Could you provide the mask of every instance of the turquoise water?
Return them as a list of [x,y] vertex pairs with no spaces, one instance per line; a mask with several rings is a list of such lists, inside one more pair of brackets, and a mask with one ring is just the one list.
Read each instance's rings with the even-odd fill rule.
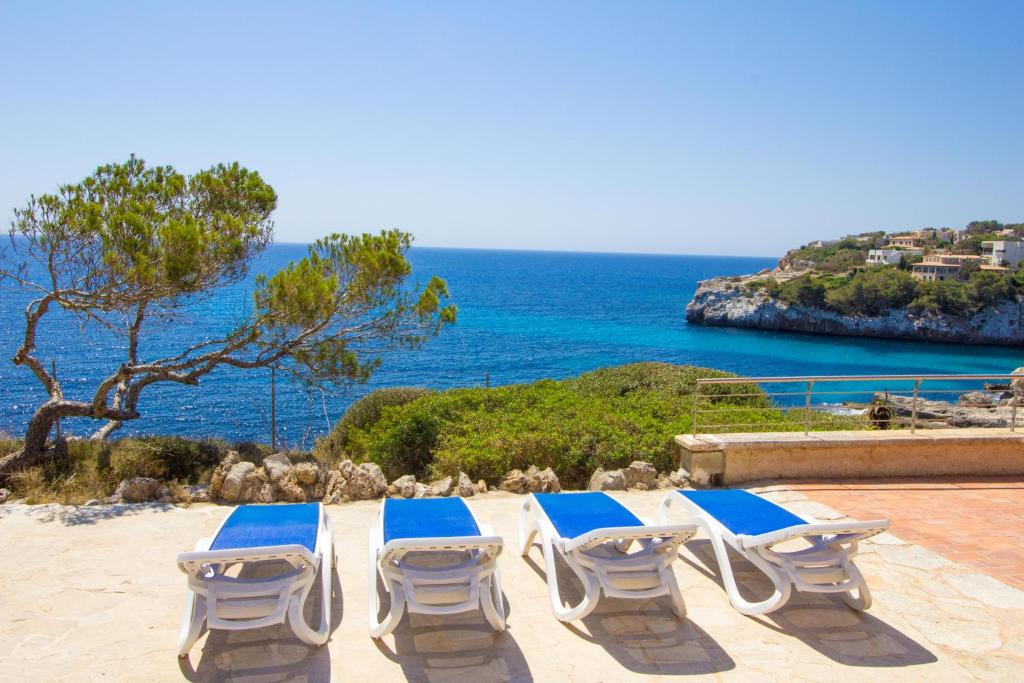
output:
[[[307,445],[357,397],[378,386],[419,385],[440,388],[483,385],[488,374],[492,385],[565,377],[606,365],[652,360],[715,367],[746,375],[900,374],[913,373],[1005,373],[1024,364],[1024,353],[1019,349],[849,338],[688,326],[683,312],[699,280],[719,275],[750,273],[774,265],[776,259],[463,250],[416,248],[409,255],[419,278],[437,274],[448,280],[454,302],[459,306],[459,323],[418,351],[390,354],[371,383],[333,395],[310,395],[291,385],[278,383],[278,431],[290,445]],[[152,433],[220,436],[232,439],[269,439],[269,372],[223,369],[206,378],[200,388],[169,386],[148,389],[139,406],[144,417],[126,426],[122,433]],[[55,359],[67,395],[86,399],[98,380],[119,363],[121,341],[106,335],[81,331],[74,320],[57,318],[40,331],[40,358]],[[239,285],[193,306],[186,328],[158,329],[142,344],[142,357],[159,357],[187,342],[221,332],[248,305],[248,285]],[[0,366],[0,429],[17,433],[45,394],[30,373],[5,361]],[[25,297],[4,290],[0,296],[0,351],[10,359],[18,345]],[[303,245],[276,244],[262,259],[257,270],[271,271],[306,252]],[[91,420],[67,425],[74,432],[85,433],[95,427]]]

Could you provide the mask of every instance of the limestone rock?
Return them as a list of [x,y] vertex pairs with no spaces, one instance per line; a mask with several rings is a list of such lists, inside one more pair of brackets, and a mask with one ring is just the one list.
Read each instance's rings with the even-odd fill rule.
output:
[[556,493],[561,491],[560,482],[552,469],[548,467],[543,470],[531,465],[525,473],[527,480],[527,492],[533,492]]
[[524,472],[518,469],[513,469],[504,475],[499,483],[498,488],[502,490],[514,493],[527,493],[528,480]]
[[210,502],[210,485],[194,485],[186,487],[186,491],[189,497],[190,502],[196,503],[201,502]]
[[219,498],[230,503],[272,503],[275,499],[274,490],[264,469],[256,467],[252,462],[238,462],[232,466],[224,478],[219,491]]
[[157,500],[162,504],[173,504],[176,502],[174,498],[168,495],[169,496],[163,496]]
[[430,483],[427,486],[425,497],[446,497],[451,495],[454,489],[453,477],[448,476]]
[[415,495],[417,482],[414,475],[403,475],[395,480],[388,486],[387,491],[388,495],[392,497],[412,498]]
[[210,489],[210,495],[212,499],[217,499],[221,498],[221,490],[225,479],[233,466],[237,464],[241,461],[240,454],[236,451],[229,451],[223,460],[217,466],[211,476]]
[[593,491],[616,490],[626,490],[626,477],[622,469],[606,471],[602,468],[597,468],[591,478],[587,489]]
[[1004,344],[1016,346],[1020,344],[1020,331],[1024,325],[1024,297],[1004,300],[985,307],[973,315],[964,316],[912,310],[908,307],[893,307],[880,316],[847,315],[826,308],[793,304],[771,296],[762,288],[751,288],[746,285],[759,277],[746,276],[738,279],[716,278],[699,282],[696,291],[685,312],[687,321],[694,324],[854,336],[879,337],[978,344]]
[[325,503],[334,503],[373,499],[381,497],[388,489],[386,480],[379,466],[373,463],[363,463],[356,465],[350,460],[345,460],[340,463],[337,470],[326,472],[322,479],[325,483],[323,498]]
[[657,470],[652,464],[644,461],[634,461],[624,470],[627,488],[635,488],[639,490],[650,490],[657,487]]
[[158,480],[148,477],[136,477],[131,479],[122,480],[109,500],[115,503],[133,503],[146,502],[158,500],[167,495],[166,490]]
[[658,488],[683,488],[689,485],[690,473],[684,468],[681,467],[673,472],[659,475],[656,484]]
[[263,462],[263,466],[272,484],[277,484],[281,478],[287,474],[294,466],[291,461],[285,453],[275,453],[264,458]]
[[422,483],[417,482],[414,486],[414,491],[413,498],[423,498],[430,497],[429,494],[430,490],[428,486]]
[[996,399],[992,394],[981,391],[972,391],[960,395],[959,400],[960,405],[971,407],[991,407],[994,403]]
[[91,499],[85,502],[82,506],[90,507],[104,504],[100,500],[96,499]]
[[5,488],[0,488],[0,504],[6,503],[10,495],[10,491]]
[[485,493],[488,491],[488,487],[486,481],[481,479],[476,483],[475,488],[477,493]]
[[473,483],[465,473],[460,471],[458,477],[457,483],[455,487],[455,493],[460,497],[471,497],[475,495],[476,491]]
[[318,481],[319,475],[319,470],[315,464],[306,462],[297,464],[292,471],[295,479],[300,485],[307,486],[312,486]]

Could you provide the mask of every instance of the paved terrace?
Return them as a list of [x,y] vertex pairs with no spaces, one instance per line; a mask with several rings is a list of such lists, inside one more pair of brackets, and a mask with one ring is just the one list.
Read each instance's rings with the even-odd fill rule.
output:
[[[674,619],[666,598],[646,601],[606,600],[584,621],[564,626],[551,617],[538,550],[525,561],[510,548],[501,559],[510,630],[494,635],[478,613],[448,619],[414,616],[378,645],[367,636],[366,530],[377,508],[371,501],[329,507],[340,561],[334,599],[335,629],[330,643],[319,649],[302,645],[282,626],[247,632],[207,634],[196,644],[188,661],[179,662],[174,651],[185,581],[174,565],[174,556],[214,529],[228,510],[214,506],[0,507],[0,533],[5,551],[0,576],[0,680],[247,681],[479,681],[633,681],[697,679],[748,680],[1018,680],[1024,661],[1024,593],[994,578],[979,565],[957,563],[940,555],[942,538],[984,549],[1005,527],[977,539],[980,513],[991,519],[991,508],[1016,508],[1016,525],[1006,528],[1009,544],[1022,537],[1020,485],[980,493],[962,482],[940,490],[808,484],[768,486],[768,495],[802,516],[827,520],[840,518],[832,503],[857,515],[892,514],[896,531],[865,542],[859,561],[876,601],[871,611],[857,614],[832,597],[797,594],[784,609],[763,618],[746,618],[731,609],[719,583],[707,541],[690,542],[675,570],[690,609],[687,620]],[[470,501],[480,516],[512,543],[520,497],[496,492]],[[654,517],[662,492],[633,492],[615,495],[641,516]],[[765,591],[768,583],[749,566],[739,572],[740,583],[753,592]],[[941,533],[925,539],[925,512],[943,510]],[[579,595],[566,570],[562,594]],[[964,508],[976,495],[988,504]]]

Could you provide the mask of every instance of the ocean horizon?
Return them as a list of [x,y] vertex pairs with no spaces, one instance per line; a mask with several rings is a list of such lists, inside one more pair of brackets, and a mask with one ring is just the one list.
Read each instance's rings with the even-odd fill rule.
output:
[[[702,327],[686,323],[684,311],[700,279],[757,272],[776,265],[777,258],[728,256],[416,247],[408,252],[415,282],[436,274],[448,281],[453,303],[459,307],[459,322],[418,350],[389,352],[370,382],[329,394],[310,393],[284,380],[277,383],[278,439],[291,447],[307,448],[339,418],[350,403],[373,389],[389,386],[422,386],[439,389],[501,385],[569,377],[600,367],[642,361],[681,363],[710,367],[749,376],[948,373],[1005,374],[1024,363],[1020,349]],[[270,442],[270,372],[220,368],[202,381],[200,387],[152,386],[139,403],[142,418],[125,424],[116,436],[146,433]],[[81,327],[75,318],[60,313],[45,322],[40,330],[38,355],[48,363],[54,359],[66,396],[83,400],[120,362],[124,340]],[[224,330],[247,309],[255,274],[272,272],[306,253],[307,243],[275,243],[260,257],[246,281],[191,304],[183,327],[158,328],[142,340],[141,357],[157,357]],[[24,306],[29,296],[4,290],[0,312],[7,323],[0,331],[0,346],[5,358],[0,368],[0,430],[17,436],[45,395],[32,373],[9,362],[20,341]],[[64,430],[86,436],[100,424],[89,419],[65,421]]]

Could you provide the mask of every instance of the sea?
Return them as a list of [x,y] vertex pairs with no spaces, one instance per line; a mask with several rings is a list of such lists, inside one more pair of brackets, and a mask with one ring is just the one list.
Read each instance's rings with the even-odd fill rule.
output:
[[[1019,348],[959,345],[705,327],[686,323],[684,311],[700,279],[756,272],[776,265],[775,258],[413,248],[409,253],[414,279],[424,282],[435,274],[447,280],[459,320],[420,349],[388,352],[373,378],[366,384],[312,392],[278,375],[276,383],[277,441],[302,449],[324,434],[353,401],[379,386],[420,386],[438,389],[503,385],[569,377],[604,366],[643,361],[656,361],[713,367],[747,376],[952,373],[1004,374],[1024,365],[1024,352]],[[118,434],[157,434],[219,437],[234,441],[270,441],[271,410],[270,371],[221,368],[202,379],[201,386],[155,385],[147,389],[138,406],[143,417],[125,424]],[[123,340],[64,313],[48,317],[40,329],[37,356],[55,366],[67,397],[88,400],[100,379],[112,372],[123,359]],[[5,288],[0,290],[0,431],[17,435],[46,395],[31,372],[9,362],[21,341],[27,295]],[[187,344],[224,332],[250,307],[253,277],[190,305],[183,320],[171,326],[156,321],[140,345],[143,360],[174,354]],[[270,273],[307,253],[305,244],[275,244],[262,255],[251,273]],[[64,430],[86,435],[99,425],[92,420],[66,420]]]

